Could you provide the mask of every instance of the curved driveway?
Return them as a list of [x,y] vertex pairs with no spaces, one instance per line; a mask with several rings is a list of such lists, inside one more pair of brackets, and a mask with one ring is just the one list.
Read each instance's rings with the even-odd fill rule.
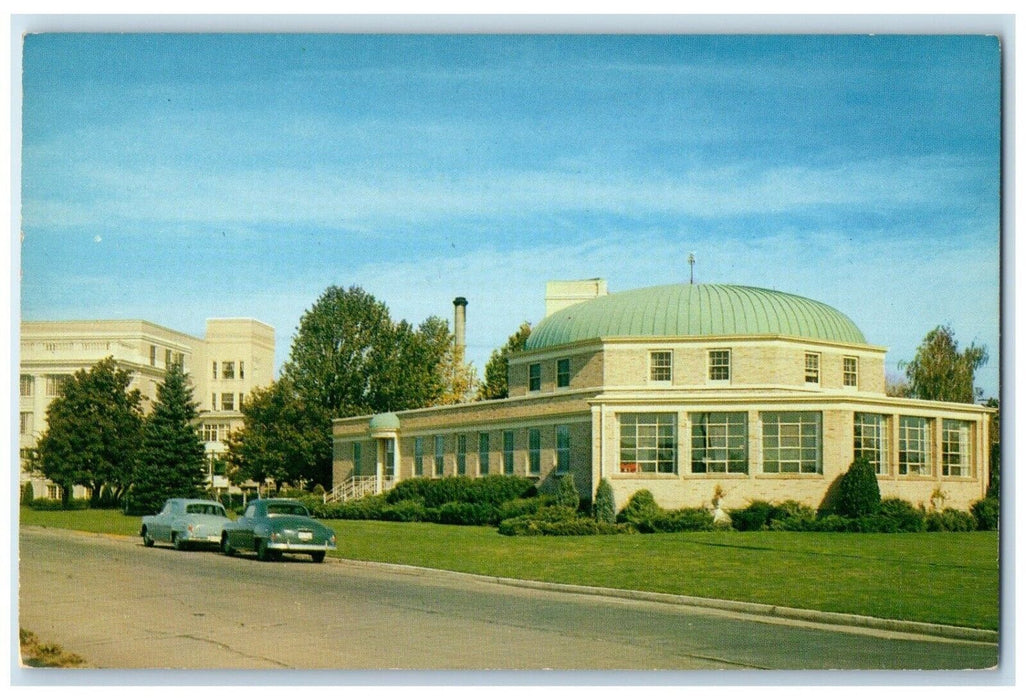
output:
[[997,663],[997,645],[946,641],[770,622],[749,616],[690,609],[681,606],[512,587],[446,572],[395,569],[328,560],[318,566],[305,557],[270,564],[211,552],[179,552],[166,548],[143,548],[141,541],[29,527],[20,534],[20,626],[85,658],[91,666],[106,668],[240,669],[527,669],[607,670],[786,669],[959,669],[991,667]]

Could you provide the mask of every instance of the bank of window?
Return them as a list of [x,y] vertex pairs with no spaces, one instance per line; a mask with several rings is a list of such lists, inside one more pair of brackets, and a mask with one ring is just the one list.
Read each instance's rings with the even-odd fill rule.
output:
[[942,423],[942,475],[953,477],[971,477],[971,423],[967,421],[944,419]]
[[529,474],[535,475],[541,473],[541,433],[540,429],[532,428],[529,432]]
[[820,380],[820,355],[817,353],[805,353],[805,382],[809,384],[819,384]]
[[514,446],[514,435],[513,431],[503,431],[503,472],[508,475],[514,474],[515,470],[514,455],[515,457]]
[[926,418],[911,416],[902,416],[899,421],[899,474],[928,475],[932,474],[931,461],[931,420]]
[[465,434],[458,434],[456,442],[456,459],[457,475],[466,475],[467,442]]
[[356,475],[362,474],[362,447],[361,443],[353,443],[353,468]]
[[205,423],[202,427],[202,437],[204,442],[224,441],[227,437],[229,426],[227,423]]
[[877,475],[890,475],[889,453],[888,444],[889,418],[885,415],[866,413],[855,413],[854,420],[854,454],[855,458],[863,457],[872,465]]
[[55,397],[59,396],[64,386],[70,379],[70,375],[48,375],[46,378],[46,397]]
[[848,387],[858,387],[858,357],[843,357],[843,386]]
[[696,473],[738,473],[743,474],[748,472],[747,434],[747,413],[743,412],[712,412],[691,414],[691,472]]
[[479,474],[484,475],[489,474],[490,466],[490,441],[488,433],[482,432],[479,436],[478,454],[479,460]]
[[441,477],[444,472],[444,436],[436,435],[434,438],[434,476]]
[[822,421],[820,412],[763,412],[762,416],[763,471],[767,473],[802,473],[814,474],[822,472]]
[[653,351],[649,353],[650,377],[650,381],[667,382],[672,381],[672,351]]
[[61,489],[56,485],[48,484],[46,488],[47,492],[47,498],[51,500],[61,499]]
[[628,413],[619,415],[620,433],[619,462],[621,473],[676,473],[676,413]]
[[529,391],[540,391],[541,387],[541,367],[540,363],[531,363],[528,368],[529,378]]
[[556,427],[556,469],[557,473],[564,474],[569,473],[570,467],[571,444],[570,439],[570,427],[566,425],[561,425]]
[[229,411],[234,410],[235,406],[234,393],[221,393],[221,406],[222,410]]
[[423,476],[424,472],[423,466],[424,462],[424,442],[423,437],[416,437],[414,440],[414,472],[415,476]]
[[232,361],[226,361],[222,363],[222,378],[227,380],[235,378],[235,363]]
[[731,370],[731,355],[730,350],[710,350],[708,357],[709,379],[712,381],[729,381]]
[[20,375],[20,396],[25,397],[29,397],[33,396],[34,390],[34,378],[30,375]]
[[556,374],[557,382],[557,387],[562,388],[569,387],[570,383],[570,360],[567,358],[557,360],[557,370]]

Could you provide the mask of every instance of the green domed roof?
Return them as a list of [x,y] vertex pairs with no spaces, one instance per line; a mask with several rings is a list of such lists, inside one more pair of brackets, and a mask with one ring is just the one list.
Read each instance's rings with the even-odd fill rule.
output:
[[526,350],[533,350],[557,346],[593,338],[628,337],[684,337],[748,335],[778,335],[847,343],[865,344],[865,337],[849,318],[832,307],[810,299],[776,291],[742,286],[711,284],[677,284],[631,290],[603,296],[567,307],[548,316],[533,329],[526,343]]

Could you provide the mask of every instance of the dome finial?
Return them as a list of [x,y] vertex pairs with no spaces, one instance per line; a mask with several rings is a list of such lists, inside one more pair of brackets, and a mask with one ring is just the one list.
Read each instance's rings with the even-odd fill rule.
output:
[[693,252],[690,252],[688,256],[688,261],[690,268],[690,284],[694,285],[694,272],[695,256]]

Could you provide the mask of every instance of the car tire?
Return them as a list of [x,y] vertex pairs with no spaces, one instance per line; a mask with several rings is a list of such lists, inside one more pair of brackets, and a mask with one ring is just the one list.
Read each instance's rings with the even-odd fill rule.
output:
[[173,546],[175,550],[179,551],[183,551],[186,546],[185,544],[178,535],[178,533],[172,533],[171,537],[171,541]]
[[221,542],[221,550],[225,555],[230,556],[234,556],[235,550],[229,543],[229,539],[227,533],[222,533]]
[[313,553],[312,551],[311,556],[314,563],[321,563],[325,560],[326,552],[322,551],[318,551]]
[[270,561],[271,553],[267,546],[266,540],[260,540],[256,543],[257,557],[259,561]]
[[155,541],[149,536],[148,531],[144,530],[142,533],[142,537],[144,546],[149,547],[154,547]]

